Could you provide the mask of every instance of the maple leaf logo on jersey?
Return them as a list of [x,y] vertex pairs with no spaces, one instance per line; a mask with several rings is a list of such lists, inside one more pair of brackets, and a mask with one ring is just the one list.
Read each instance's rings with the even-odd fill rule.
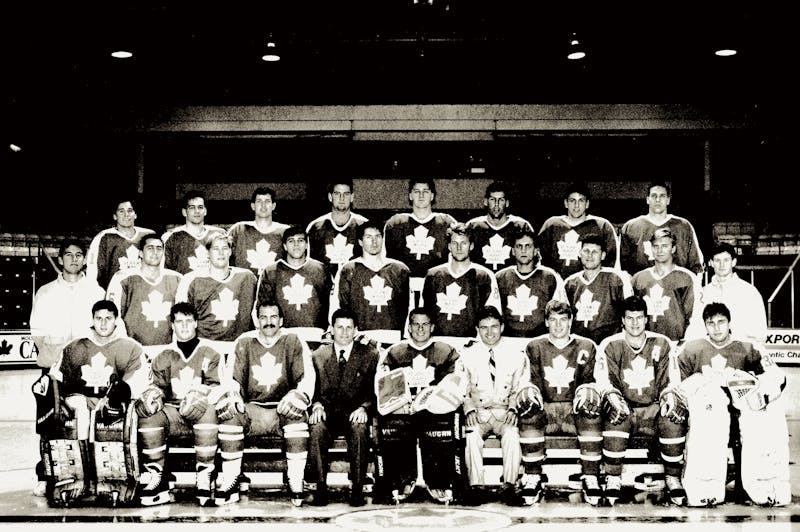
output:
[[453,314],[460,314],[460,311],[466,308],[467,295],[461,295],[461,288],[457,283],[453,282],[446,287],[446,293],[440,292],[436,294],[437,304],[441,313],[447,314],[447,319],[451,320]]
[[211,312],[214,316],[215,320],[223,322],[223,327],[227,327],[229,322],[236,319],[239,307],[239,300],[233,298],[234,294],[229,288],[225,287],[219,294],[219,298],[211,302]]
[[406,245],[411,254],[415,254],[417,260],[420,260],[422,254],[427,255],[434,248],[435,238],[431,236],[428,236],[429,232],[427,228],[421,225],[414,230],[413,235],[406,235]]
[[652,250],[652,243],[648,240],[643,243],[643,251],[648,261],[654,261],[654,258]]
[[157,290],[152,290],[148,296],[148,301],[142,301],[141,305],[142,309],[141,312],[144,317],[145,315],[146,321],[152,322],[154,328],[158,327],[159,323],[167,320],[172,305],[172,301],[164,301],[162,293]]
[[507,308],[512,311],[512,315],[518,315],[520,323],[524,321],[526,316],[532,315],[532,312],[538,308],[538,296],[535,295],[531,296],[531,289],[526,285],[519,285],[515,291],[515,295],[509,295],[507,303]]
[[569,229],[571,230],[564,234],[563,239],[556,243],[560,260],[564,261],[565,265],[570,265],[572,261],[577,261],[580,253],[581,243],[579,239],[579,234],[573,229]]
[[557,355],[552,361],[552,365],[544,368],[545,377],[550,387],[556,388],[558,395],[564,389],[568,388],[574,377],[575,369],[569,366],[566,358],[562,355]]
[[325,253],[331,263],[341,265],[348,261],[353,255],[353,244],[348,243],[346,237],[340,233],[333,239],[332,244],[326,244],[325,249]]
[[482,253],[485,263],[492,265],[493,270],[497,270],[499,265],[505,264],[505,261],[509,259],[511,251],[511,247],[505,244],[503,238],[498,234],[496,234],[489,239],[489,244],[482,247]]
[[390,299],[391,299],[393,288],[385,286],[385,280],[378,275],[374,275],[371,279],[370,286],[363,286],[364,297],[368,300],[369,304],[377,307],[377,312],[380,313],[382,306],[387,306]]
[[664,315],[666,310],[669,308],[670,297],[664,295],[663,289],[660,284],[656,284],[648,290],[648,294],[643,298],[646,302],[648,310],[648,314],[652,317],[652,322],[655,323],[658,317]]
[[428,386],[434,379],[435,375],[433,366],[428,366],[427,360],[425,356],[419,353],[412,361],[411,367],[405,367],[404,371],[407,383],[412,388],[420,388]]
[[282,363],[276,363],[276,358],[272,353],[267,353],[260,358],[260,366],[253,365],[251,368],[251,372],[259,385],[269,389],[277,383],[282,373]]
[[85,381],[87,387],[92,387],[97,394],[100,388],[108,386],[110,376],[113,372],[113,368],[106,364],[106,357],[100,353],[96,353],[90,360],[90,364],[85,364],[81,366],[81,379]]
[[190,390],[201,385],[201,380],[200,376],[196,375],[194,369],[188,366],[184,366],[178,373],[177,377],[172,377],[170,381],[171,386],[174,397],[178,399],[183,399]]
[[276,253],[270,250],[270,246],[266,239],[262,239],[258,241],[254,250],[248,248],[246,255],[246,259],[250,264],[251,268],[260,270],[275,262],[277,256]]
[[296,310],[301,310],[302,305],[307,304],[312,294],[313,288],[311,285],[305,283],[305,278],[296,272],[290,280],[290,284],[286,286],[282,287],[283,294],[288,303],[295,305]]
[[599,311],[600,305],[600,301],[593,301],[593,293],[587,288],[581,295],[576,305],[577,310],[576,319],[583,322],[584,327],[588,327],[588,323],[596,317]]
[[652,365],[647,366],[645,358],[637,356],[631,361],[631,369],[623,369],[623,379],[628,385],[629,389],[636,389],[638,394],[641,395],[644,388],[648,388],[654,379],[654,369]]
[[720,379],[721,385],[728,380],[725,377],[727,365],[727,359],[722,354],[718,353],[709,360],[710,364],[702,365],[701,370],[702,374],[713,378]]
[[206,248],[202,245],[198,245],[195,249],[194,255],[187,257],[190,269],[193,271],[198,270],[204,270],[208,268],[208,252]]
[[126,254],[118,259],[119,266],[119,270],[122,271],[129,269],[135,269],[140,267],[139,249],[134,245],[130,245],[126,250]]

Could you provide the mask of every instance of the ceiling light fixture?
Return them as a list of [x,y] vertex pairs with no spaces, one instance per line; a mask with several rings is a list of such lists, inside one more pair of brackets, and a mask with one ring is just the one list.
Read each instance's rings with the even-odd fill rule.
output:
[[267,43],[267,48],[265,53],[261,59],[267,62],[275,62],[280,61],[281,57],[275,42],[270,38]]
[[133,53],[129,51],[125,50],[119,50],[115,51],[113,51],[110,55],[115,58],[118,59],[127,59],[133,57]]
[[714,51],[715,55],[721,57],[728,57],[733,56],[737,54],[737,50],[732,48],[721,48]]
[[578,60],[583,59],[586,55],[581,44],[576,35],[576,33],[572,33],[569,43],[567,58],[570,60]]

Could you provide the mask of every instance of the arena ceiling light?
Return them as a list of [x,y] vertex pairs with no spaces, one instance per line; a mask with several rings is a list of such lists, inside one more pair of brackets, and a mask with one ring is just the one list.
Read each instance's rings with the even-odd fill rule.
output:
[[275,62],[280,61],[281,57],[280,51],[275,41],[271,34],[267,40],[265,52],[262,56],[261,59],[266,62]]
[[117,59],[128,59],[133,57],[133,53],[131,51],[125,50],[118,50],[111,52],[111,56]]
[[573,32],[569,40],[569,44],[567,56],[568,60],[580,60],[586,57],[586,53],[582,45],[575,32]]

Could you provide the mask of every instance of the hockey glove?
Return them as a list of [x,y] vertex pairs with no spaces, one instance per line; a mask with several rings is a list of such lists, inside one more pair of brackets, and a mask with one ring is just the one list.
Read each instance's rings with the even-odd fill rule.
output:
[[688,412],[688,403],[687,399],[679,390],[673,389],[665,389],[660,396],[660,415],[667,418],[674,423],[683,423],[686,419]]
[[602,401],[601,396],[597,389],[596,385],[591,383],[581,385],[576,388],[573,403],[573,414],[581,414],[593,418],[600,415],[601,405]]
[[287,418],[295,420],[302,419],[310,404],[310,400],[306,394],[295,389],[290,391],[278,402],[277,409],[278,414],[286,416]]
[[[244,400],[238,391],[234,390],[227,390],[222,392],[222,394],[216,401],[215,407],[218,419],[221,422],[230,420],[237,414],[243,414],[245,410]],[[209,396],[211,399],[211,392]]]
[[607,420],[612,424],[618,424],[623,422],[630,416],[630,409],[626,401],[620,392],[615,389],[612,389],[605,392],[603,396],[603,405],[607,416]]
[[746,408],[756,411],[764,409],[768,403],[765,396],[760,389],[758,378],[751,374],[742,370],[734,370],[728,378],[727,385],[733,404],[737,409],[742,410]]
[[124,417],[131,399],[131,389],[128,383],[112,375],[111,380],[97,417],[100,421],[107,424]]
[[525,418],[533,416],[542,410],[543,406],[543,399],[540,390],[536,385],[531,384],[524,387],[517,393],[513,407],[520,418]]
[[205,413],[209,405],[206,391],[197,389],[192,389],[187,392],[180,404],[179,409],[179,414],[189,421],[194,422],[198,421]]
[[139,417],[144,418],[154,415],[163,409],[164,403],[164,392],[158,387],[152,384],[144,390],[136,401],[134,406],[137,414]]

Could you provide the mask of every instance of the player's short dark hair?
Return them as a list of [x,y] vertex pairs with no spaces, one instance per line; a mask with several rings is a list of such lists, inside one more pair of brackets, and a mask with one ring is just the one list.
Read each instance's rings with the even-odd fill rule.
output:
[[119,317],[119,312],[118,308],[114,302],[110,300],[99,300],[93,304],[91,312],[93,317],[97,311],[102,310],[108,310],[113,314],[115,318]]
[[427,177],[413,177],[409,179],[408,186],[408,192],[410,195],[413,189],[416,184],[427,184],[430,190],[433,195],[432,204],[434,204],[436,200],[436,186],[433,178]]
[[647,195],[649,196],[653,188],[658,187],[664,188],[668,197],[671,197],[671,188],[667,182],[663,181],[653,181],[648,184],[647,191]]
[[415,315],[423,315],[427,317],[433,323],[436,312],[432,309],[423,306],[419,306],[412,309],[409,313],[409,323],[411,322],[411,318]]
[[364,236],[365,231],[370,228],[375,229],[383,236],[384,223],[374,219],[369,219],[356,227],[356,236],[357,240],[362,240]]
[[623,302],[623,312],[638,312],[640,311],[647,315],[647,305],[645,300],[641,296],[633,295],[626,298]]
[[205,206],[206,198],[205,193],[199,190],[189,190],[184,193],[182,200],[182,208],[186,208],[188,205],[190,200],[198,198],[202,199]]
[[676,242],[675,236],[670,229],[665,227],[666,228],[660,228],[654,231],[653,235],[649,239],[651,243],[660,238],[669,238],[672,242],[674,246]]
[[490,318],[495,319],[499,321],[501,325],[505,323],[503,315],[498,311],[496,307],[489,305],[487,305],[482,307],[477,311],[475,319],[475,326],[478,327],[480,322],[485,319]]
[[485,191],[484,198],[488,199],[492,193],[502,192],[507,200],[508,199],[509,193],[509,188],[507,184],[501,181],[494,181],[487,186]]
[[86,255],[87,249],[86,243],[82,240],[77,238],[66,238],[60,244],[58,253],[58,257],[63,257],[69,247],[74,246],[79,248],[84,255]]
[[196,308],[191,303],[187,302],[178,302],[173,305],[170,309],[169,319],[170,323],[174,323],[175,318],[177,314],[181,314],[188,315],[192,316],[195,321],[199,320],[198,319],[198,314]]
[[589,189],[586,183],[576,181],[569,184],[564,190],[563,199],[567,200],[572,193],[577,193],[583,196],[588,202],[591,198],[590,197]]
[[595,233],[589,233],[581,237],[581,247],[587,244],[591,244],[598,245],[603,252],[607,252],[605,239],[602,238],[599,234]]
[[553,314],[560,314],[565,315],[569,318],[573,318],[573,312],[572,308],[569,303],[554,299],[547,302],[544,310],[545,318],[548,319]]
[[512,242],[515,246],[517,240],[521,239],[525,237],[529,237],[533,242],[534,248],[539,248],[538,239],[538,235],[526,226],[512,230]]
[[732,259],[736,259],[738,254],[734,246],[726,242],[720,242],[713,246],[710,256],[712,260],[717,254],[728,253]]
[[729,321],[731,320],[731,316],[729,308],[724,303],[718,302],[712,302],[705,306],[702,312],[702,318],[704,322],[713,317],[718,315],[722,315]]
[[308,235],[304,227],[300,225],[292,225],[286,229],[282,235],[282,243],[285,245],[289,238],[298,235],[303,235],[308,243]]
[[275,190],[269,187],[264,186],[260,186],[255,189],[251,195],[251,203],[255,203],[257,196],[262,195],[269,195],[272,202],[276,202],[277,198]]
[[143,236],[138,242],[137,247],[140,251],[143,251],[146,244],[150,240],[156,240],[160,242],[163,247],[163,242],[162,238],[155,233],[150,233]]
[[327,190],[328,194],[332,194],[336,185],[344,185],[348,187],[351,193],[355,192],[354,191],[354,186],[352,178],[346,177],[340,177],[336,178],[328,179]]
[[355,313],[348,309],[344,308],[340,308],[333,312],[331,319],[331,326],[335,326],[334,325],[337,319],[347,319],[351,320],[356,328],[358,327],[357,319]]
[[457,222],[450,225],[447,230],[447,241],[449,245],[454,235],[466,236],[469,241],[473,243],[473,233],[470,227],[461,222]]
[[118,197],[113,200],[111,205],[115,214],[121,204],[128,202],[131,203],[132,208],[135,210],[135,199],[125,196],[121,196],[123,197]]
[[259,301],[256,314],[258,314],[261,308],[266,307],[277,307],[279,316],[280,318],[284,318],[284,313],[282,308],[280,304],[276,300],[272,299],[264,299]]

